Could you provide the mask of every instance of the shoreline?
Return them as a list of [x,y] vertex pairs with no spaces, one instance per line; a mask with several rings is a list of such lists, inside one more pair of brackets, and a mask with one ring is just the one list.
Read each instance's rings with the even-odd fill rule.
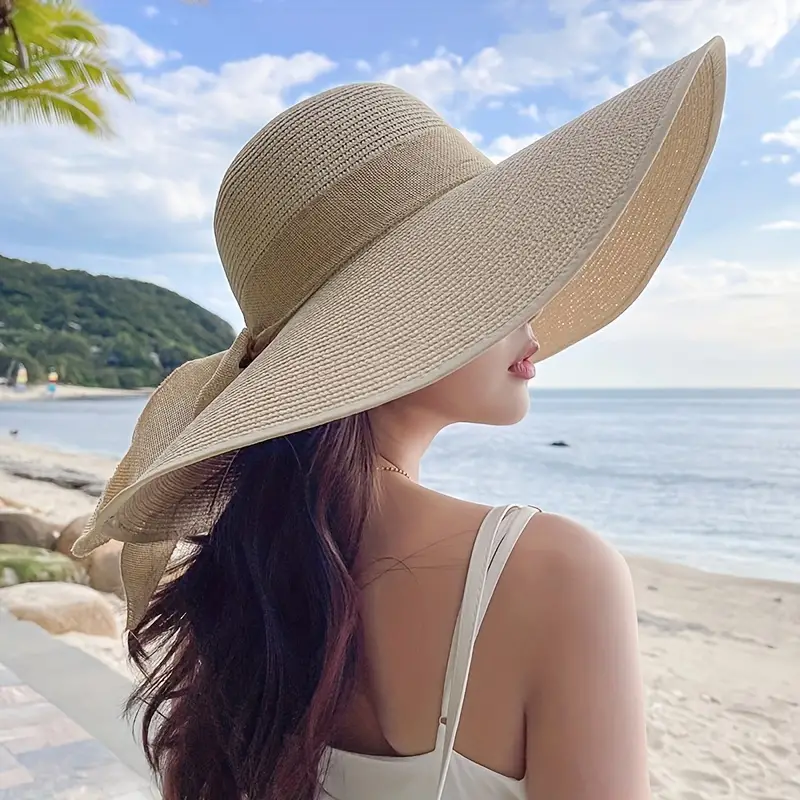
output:
[[[67,524],[75,516],[92,511],[100,493],[99,485],[108,481],[120,458],[96,452],[76,450],[64,450],[52,445],[23,442],[0,432],[0,507],[4,501],[21,508],[26,507],[60,523]],[[745,574],[691,565],[656,554],[631,551],[621,548],[625,559],[646,569],[662,568],[688,574],[696,574],[712,582],[722,581],[732,586],[753,587],[791,591],[796,588],[800,592],[800,581]],[[57,476],[60,471],[70,475],[69,483],[74,483],[76,476],[84,478],[88,491],[58,485]],[[58,506],[57,500],[68,501],[69,508],[86,509],[68,518],[63,514],[48,514],[48,509]],[[40,472],[41,477],[27,477]],[[133,394],[124,394],[118,396],[135,396],[136,389]]]
[[31,384],[24,390],[20,391],[8,386],[0,386],[0,403],[48,402],[57,401],[102,399],[103,400],[118,398],[145,397],[150,395],[155,390],[151,388],[131,389],[116,389],[110,388],[59,384],[54,395],[48,393],[46,384]]

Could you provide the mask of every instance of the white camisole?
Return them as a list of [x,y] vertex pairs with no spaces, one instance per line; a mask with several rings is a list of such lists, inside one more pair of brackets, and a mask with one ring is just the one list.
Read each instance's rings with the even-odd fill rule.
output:
[[440,720],[435,749],[422,755],[403,757],[370,756],[330,748],[328,769],[324,777],[321,800],[526,800],[525,782],[499,774],[463,756],[453,749],[466,690],[474,646],[488,605],[507,561],[522,531],[537,509],[518,506],[492,508],[481,525],[472,549],[460,610],[453,635],[447,667]]

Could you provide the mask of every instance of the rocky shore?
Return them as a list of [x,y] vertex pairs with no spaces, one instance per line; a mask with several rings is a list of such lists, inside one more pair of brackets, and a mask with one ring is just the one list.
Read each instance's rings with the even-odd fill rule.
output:
[[86,559],[78,561],[68,553],[114,466],[113,460],[82,454],[61,453],[3,438],[0,442],[0,605],[15,616],[36,623],[65,642],[83,649],[129,679],[133,673],[126,660],[122,636],[124,609],[119,571],[119,543],[110,542]]

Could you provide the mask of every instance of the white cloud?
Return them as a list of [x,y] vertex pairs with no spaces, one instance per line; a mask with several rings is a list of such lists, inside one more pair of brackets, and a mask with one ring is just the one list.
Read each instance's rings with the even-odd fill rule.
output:
[[767,164],[774,163],[785,165],[792,161],[792,156],[789,154],[773,154],[769,155],[765,155],[760,158],[760,161]]
[[[678,301],[717,299],[739,297],[763,297],[782,298],[789,294],[800,295],[800,266],[789,266],[783,265],[767,267],[755,266],[727,259],[711,259],[700,264],[677,264],[658,271],[653,281],[653,289],[666,299]],[[731,320],[732,325],[736,325],[736,320]]]
[[379,80],[401,87],[430,105],[436,105],[443,99],[452,95],[462,88],[461,78],[462,58],[443,50],[435,56],[412,65],[408,64],[389,69],[380,76]]
[[538,106],[534,103],[532,103],[519,109],[519,113],[520,115],[529,117],[535,121],[538,121],[540,118],[540,114]]
[[145,17],[149,18],[153,18],[159,15],[160,12],[157,6],[151,5],[146,5],[143,9],[143,13]]
[[625,45],[625,37],[614,29],[607,12],[572,19],[566,27],[553,31],[528,32],[502,37],[495,46],[483,48],[469,59],[441,48],[430,58],[388,69],[380,76],[380,80],[399,85],[432,105],[441,107],[451,101],[454,96],[463,94],[469,100],[512,95],[524,89],[546,86],[562,82],[577,89],[587,75],[596,75],[599,68],[594,62],[613,54]]
[[800,230],[800,220],[780,220],[778,221],[762,224],[759,229],[765,231],[779,231]]
[[661,266],[640,299],[612,325],[542,366],[542,379],[553,385],[586,385],[588,376],[593,385],[622,386],[800,386],[800,317],[796,312],[800,298],[800,268],[791,263],[757,265],[723,260],[669,260]]
[[800,266],[791,264],[756,266],[733,261],[717,259],[698,263],[665,264],[658,270],[647,292],[648,302],[633,305],[629,321],[636,336],[647,338],[673,338],[678,342],[692,342],[723,354],[726,348],[742,348],[755,355],[763,350],[763,343],[769,340],[769,351],[774,355],[781,353],[785,356],[782,378],[774,382],[786,384],[797,382],[798,376],[791,374],[789,364],[800,363],[800,317],[796,313],[800,297]]
[[413,94],[432,106],[440,106],[454,95],[463,93],[474,98],[511,94],[517,91],[517,87],[502,80],[499,76],[503,67],[503,58],[495,48],[486,48],[466,62],[459,56],[444,49],[438,50],[435,55],[415,64],[408,64],[388,69],[380,75],[379,80],[398,86]]
[[502,135],[493,139],[487,145],[483,146],[484,138],[480,132],[465,128],[459,128],[460,131],[470,143],[482,149],[484,153],[496,163],[501,161],[541,138],[541,134],[533,134],[518,136]]
[[498,163],[541,138],[541,134],[529,134],[531,135],[513,137],[508,135],[503,135],[493,140],[488,147],[484,148],[484,152],[496,163]]
[[794,90],[796,91],[791,91],[787,93],[784,97],[788,100],[796,100],[800,99],[800,90]]
[[442,105],[461,93],[477,98],[504,96],[527,89],[556,84],[580,100],[601,101],[634,84],[655,68],[684,55],[719,33],[725,37],[729,55],[744,59],[749,66],[759,67],[800,20],[800,0],[611,0],[605,9],[598,11],[594,0],[550,0],[548,6],[560,23],[550,30],[526,30],[500,38],[496,45],[482,49],[470,58],[442,49],[428,59],[387,69],[380,79],[400,85],[433,105]]
[[791,185],[796,186],[800,186],[800,172],[791,175],[788,180]]
[[478,146],[482,142],[483,138],[482,134],[479,132],[465,128],[459,128],[460,131],[471,144]]
[[800,20],[800,3],[795,0],[643,0],[639,2],[618,2],[615,6],[621,18],[638,26],[631,39],[640,55],[645,58],[673,59],[680,56],[717,34],[725,37],[729,54],[746,58],[749,66],[760,66],[779,43]]
[[[129,104],[114,97],[107,99],[117,139],[97,140],[66,128],[22,127],[0,129],[0,142],[15,154],[13,166],[0,167],[0,179],[24,204],[29,197],[31,209],[51,201],[64,219],[75,217],[73,239],[84,239],[109,252],[124,246],[160,247],[164,253],[176,247],[201,254],[214,254],[210,220],[221,176],[237,150],[252,134],[288,105],[286,93],[330,71],[335,65],[323,55],[304,52],[290,57],[266,55],[222,65],[216,72],[186,65],[159,74],[134,73],[127,76],[138,101]],[[139,63],[158,64],[157,51],[129,32],[118,36],[117,42],[135,43]],[[7,214],[8,197],[0,202],[0,215]]]
[[148,44],[130,29],[119,25],[106,25],[107,47],[110,57],[124,67],[131,68],[145,67],[154,68],[166,61],[180,59],[181,55],[176,51],[165,51]]
[[785,125],[782,130],[775,132],[769,132],[763,135],[761,141],[764,143],[778,143],[790,148],[800,151],[800,117],[792,120]]

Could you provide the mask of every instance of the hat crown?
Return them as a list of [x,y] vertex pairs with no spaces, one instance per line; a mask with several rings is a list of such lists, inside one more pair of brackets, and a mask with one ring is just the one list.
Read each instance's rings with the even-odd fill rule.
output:
[[387,84],[367,83],[337,87],[304,100],[276,116],[242,148],[225,174],[217,200],[214,225],[220,259],[249,329],[254,333],[279,328],[339,267],[374,239],[446,191],[492,167],[492,163],[423,102],[399,88]]

